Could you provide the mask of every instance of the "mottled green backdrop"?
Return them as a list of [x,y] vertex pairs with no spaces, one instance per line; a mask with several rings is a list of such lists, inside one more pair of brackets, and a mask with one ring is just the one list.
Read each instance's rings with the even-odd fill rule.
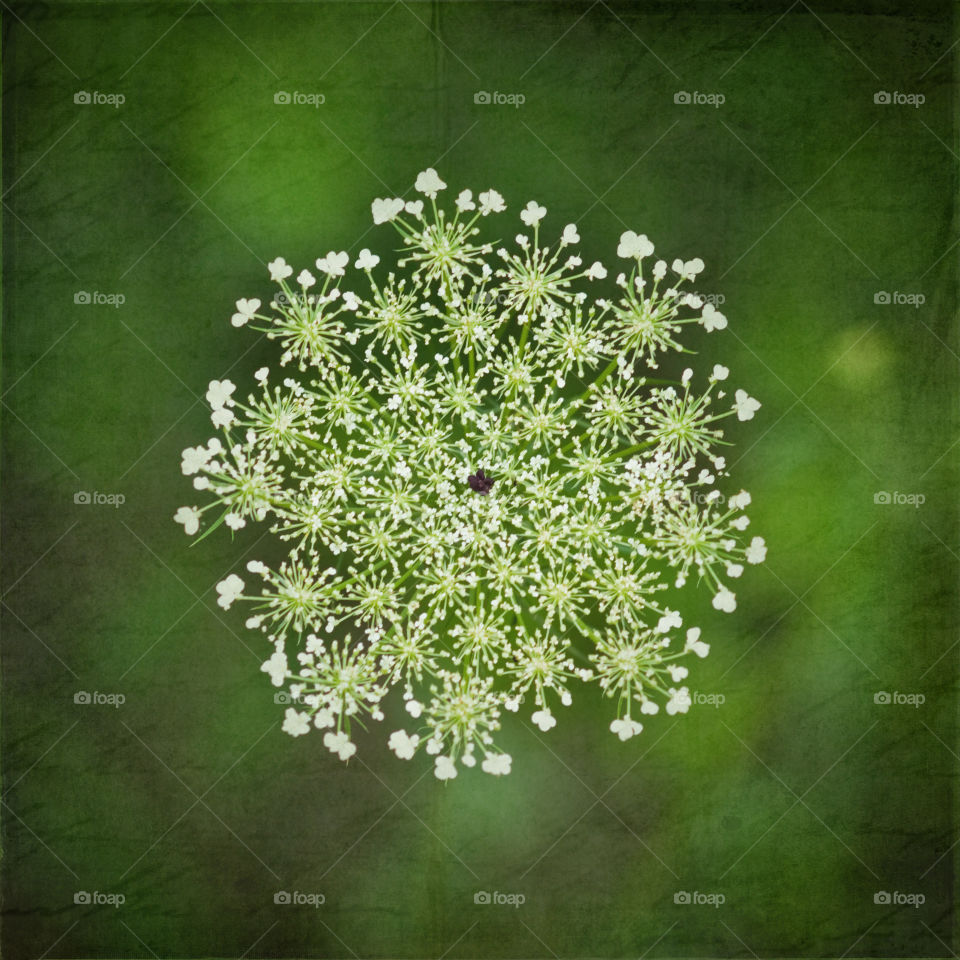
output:
[[[956,37],[952,4],[931,2],[625,3],[414,2],[3,3],[3,848],[2,955],[7,958],[150,957],[944,957],[956,955],[958,438]],[[724,703],[651,719],[641,737],[622,743],[607,731],[610,707],[583,696],[548,736],[520,721],[504,733],[515,771],[505,780],[466,773],[442,787],[426,758],[397,762],[376,730],[345,767],[314,738],[289,739],[259,662],[267,655],[237,610],[219,611],[212,585],[248,558],[277,555],[261,529],[211,537],[193,549],[171,516],[192,498],[178,452],[209,436],[206,382],[227,375],[243,386],[274,351],[228,321],[235,298],[269,293],[265,262],[280,254],[300,266],[335,248],[389,250],[390,231],[368,232],[370,198],[409,193],[417,171],[433,165],[454,189],[499,187],[514,210],[536,197],[555,225],[577,222],[587,255],[608,261],[622,229],[646,231],[664,255],[704,258],[701,292],[724,295],[730,329],[698,344],[764,403],[755,421],[734,426],[736,475],[754,495],[753,527],[770,545],[768,563],[743,576],[736,615],[717,614],[702,594],[691,595],[689,622],[699,622],[714,650],[691,677],[691,689]],[[522,907],[475,904],[477,891],[524,894]],[[277,92],[324,94],[323,106],[274,103]],[[523,106],[474,103],[478,91],[524,95]],[[323,906],[274,903],[278,891],[324,895]]]

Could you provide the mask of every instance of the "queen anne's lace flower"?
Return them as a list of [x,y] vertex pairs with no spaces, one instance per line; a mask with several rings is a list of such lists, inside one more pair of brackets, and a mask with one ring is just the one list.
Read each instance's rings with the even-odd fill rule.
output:
[[251,320],[261,305],[260,299],[252,299],[248,300],[242,298],[236,302],[236,308],[237,312],[232,316],[231,321],[233,326],[238,327],[242,326]]
[[230,574],[227,578],[216,585],[216,588],[219,595],[217,604],[227,610],[231,605],[242,593],[244,586],[244,582],[235,574]]
[[206,400],[214,411],[222,408],[228,404],[233,403],[232,395],[237,387],[229,380],[219,381],[215,380],[210,382],[206,396]]
[[185,532],[189,535],[195,534],[199,530],[200,512],[197,507],[188,507],[184,506],[179,508],[174,516],[174,520],[184,526]]
[[611,722],[610,727],[611,732],[615,733],[621,741],[629,739],[642,731],[643,727],[641,723],[627,717],[622,719],[617,719]]
[[621,236],[617,251],[617,256],[628,259],[635,258],[639,260],[654,253],[654,246],[648,239],[645,234],[638,235],[633,231],[627,230]]
[[272,282],[279,282],[289,277],[292,273],[292,269],[281,256],[268,264]]
[[546,208],[531,200],[520,214],[521,219],[527,226],[536,227],[546,214]]
[[416,734],[411,735],[404,731],[398,730],[391,734],[388,743],[389,748],[394,751],[398,758],[405,759],[411,759],[414,755],[419,739]]
[[436,171],[431,167],[419,174],[415,183],[415,189],[431,198],[435,198],[437,193],[446,188],[446,184],[439,177]]
[[294,708],[287,708],[282,726],[283,731],[294,737],[304,735],[310,731],[310,714],[306,712],[299,712]]
[[548,230],[547,208],[531,199],[511,226],[494,226],[492,238],[517,235],[511,243],[482,239],[481,226],[508,209],[499,191],[462,189],[445,211],[436,200],[447,184],[430,168],[416,178],[421,199],[379,198],[371,203],[374,224],[392,224],[403,245],[398,261],[385,269],[371,250],[329,252],[298,272],[279,256],[267,266],[277,289],[265,310],[259,298],[239,299],[230,323],[261,332],[280,346],[279,368],[260,367],[245,398],[231,381],[210,381],[207,398],[219,436],[182,452],[181,472],[213,499],[204,507],[182,506],[173,517],[192,536],[209,512],[231,532],[267,517],[290,553],[277,567],[250,560],[248,583],[233,573],[216,585],[219,606],[252,605],[246,624],[271,643],[262,671],[298,705],[286,709],[282,730],[295,737],[322,730],[324,746],[346,762],[356,753],[353,726],[383,721],[386,696],[396,686],[402,694],[402,728],[389,733],[388,746],[401,760],[428,753],[440,780],[456,778],[459,764],[499,776],[510,772],[512,758],[494,745],[503,712],[522,713],[543,734],[551,730],[581,684],[592,682],[617,705],[610,729],[623,742],[642,733],[640,717],[688,712],[687,662],[710,652],[697,627],[685,628],[679,595],[691,574],[710,588],[716,610],[736,609],[730,582],[767,555],[761,536],[746,541],[748,492],[724,497],[723,420],[750,420],[761,405],[742,388],[726,394],[727,366],[711,363],[708,376],[673,371],[687,325],[722,331],[728,319],[683,286],[705,269],[701,259],[649,262],[655,248],[645,235],[625,230],[615,251],[630,267],[604,285],[609,265],[585,256],[576,223]]
[[735,396],[735,408],[739,420],[743,421],[752,419],[755,413],[761,406],[760,402],[751,397],[743,389],[737,389]]

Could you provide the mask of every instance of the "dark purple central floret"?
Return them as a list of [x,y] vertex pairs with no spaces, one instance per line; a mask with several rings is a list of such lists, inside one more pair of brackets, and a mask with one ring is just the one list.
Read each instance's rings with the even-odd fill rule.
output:
[[491,478],[487,477],[482,469],[478,469],[476,474],[469,476],[467,482],[472,490],[486,496],[492,488],[495,481]]

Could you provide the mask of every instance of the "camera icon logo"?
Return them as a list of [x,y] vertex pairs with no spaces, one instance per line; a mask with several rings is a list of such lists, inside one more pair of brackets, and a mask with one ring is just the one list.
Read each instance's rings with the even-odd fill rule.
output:
[[286,105],[291,103],[291,96],[289,92],[283,91],[279,91],[274,93],[273,99],[275,104],[282,105]]
[[91,902],[91,896],[89,892],[83,891],[74,892],[73,901],[75,905],[89,905]]
[[287,905],[291,903],[291,896],[289,892],[285,891],[275,892],[273,899],[274,904],[281,905]]
[[679,91],[674,93],[674,104],[691,104],[691,96],[689,92],[685,91]]
[[874,295],[874,303],[878,305],[888,305],[891,301],[891,296],[889,292],[885,291],[877,291]]
[[880,705],[889,705],[892,701],[891,693],[884,691],[880,691],[874,694],[874,703]]
[[79,691],[74,694],[73,700],[74,704],[87,705],[93,701],[90,693],[86,691]]
[[885,891],[874,892],[873,902],[878,905],[887,905],[891,904],[891,893]]
[[92,501],[91,494],[86,491],[78,491],[74,493],[74,504],[89,505]]
[[274,704],[284,706],[291,704],[293,699],[289,693],[284,691],[277,691],[274,695]]
[[474,93],[474,104],[491,104],[491,94],[487,91],[479,91]]
[[74,104],[91,104],[91,94],[86,91],[79,91],[74,94]]
[[474,904],[491,904],[491,897],[489,892],[485,891],[479,891],[474,893]]
[[891,94],[886,91],[879,91],[874,94],[874,104],[890,104],[892,101]]
[[878,491],[874,493],[874,503],[882,505],[889,504],[893,501],[890,493],[886,491]]
[[88,305],[93,301],[90,293],[86,291],[79,291],[74,294],[74,303],[77,305]]
[[691,896],[689,892],[685,891],[679,891],[674,893],[674,904],[691,904]]

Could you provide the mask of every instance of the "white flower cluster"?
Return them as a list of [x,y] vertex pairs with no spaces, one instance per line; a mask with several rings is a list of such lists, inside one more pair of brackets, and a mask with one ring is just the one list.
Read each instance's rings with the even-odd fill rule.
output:
[[762,537],[747,540],[749,493],[724,496],[717,484],[727,475],[721,424],[727,416],[749,421],[760,405],[742,389],[726,393],[727,368],[717,364],[700,380],[687,368],[674,380],[659,368],[665,356],[686,352],[679,340],[686,324],[722,331],[727,318],[684,287],[703,270],[702,260],[651,260],[655,248],[646,236],[624,231],[615,253],[626,263],[602,297],[594,293],[609,271],[601,261],[584,264],[574,223],[542,244],[545,207],[531,200],[518,216],[525,229],[508,246],[480,239],[485,219],[505,214],[505,200],[496,190],[459,192],[451,212],[436,205],[446,184],[429,168],[415,182],[422,199],[383,198],[372,201],[373,223],[392,225],[403,248],[394,269],[378,271],[379,256],[330,251],[290,281],[295,269],[279,257],[268,265],[277,292],[265,311],[259,299],[240,299],[230,322],[263,332],[282,347],[279,363],[300,375],[255,374],[258,387],[242,400],[231,381],[211,381],[207,397],[219,436],[183,452],[182,470],[211,501],[178,509],[174,519],[195,535],[207,513],[233,530],[267,518],[290,552],[275,570],[256,560],[217,585],[218,605],[250,604],[248,627],[264,633],[274,650],[262,669],[293,698],[282,727],[294,737],[320,729],[325,747],[345,761],[355,753],[351,729],[384,718],[385,699],[396,686],[405,706],[405,723],[388,734],[388,746],[403,760],[422,750],[433,756],[438,779],[455,778],[460,764],[498,775],[509,773],[512,758],[493,745],[503,714],[527,703],[535,726],[549,732],[577,686],[593,680],[618,706],[610,730],[623,741],[642,731],[640,715],[686,712],[691,702],[682,658],[709,653],[697,627],[687,629],[668,598],[692,573],[710,587],[716,609],[731,612],[737,603],[729,583],[766,555]]

